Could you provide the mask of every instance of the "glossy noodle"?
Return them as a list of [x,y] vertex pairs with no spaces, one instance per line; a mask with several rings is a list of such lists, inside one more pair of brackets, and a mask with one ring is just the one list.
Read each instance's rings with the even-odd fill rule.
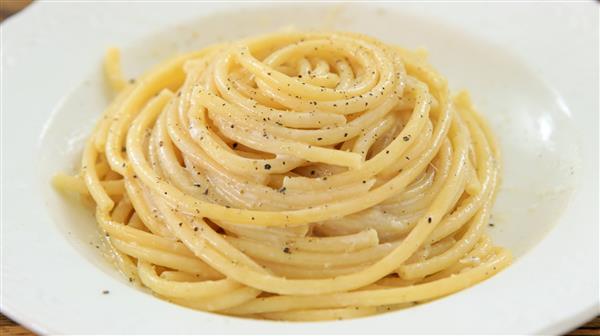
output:
[[94,204],[96,218],[115,263],[130,282],[141,284],[165,300],[196,309],[231,315],[274,320],[307,321],[353,318],[408,307],[462,290],[494,275],[511,262],[510,252],[493,244],[486,231],[500,176],[500,156],[492,133],[475,110],[466,92],[450,95],[447,81],[428,64],[424,51],[409,51],[359,34],[284,32],[218,45],[170,59],[131,82],[122,77],[117,49],[108,50],[104,70],[116,94],[87,141],[77,176],[58,174],[53,181],[59,189],[75,192]]

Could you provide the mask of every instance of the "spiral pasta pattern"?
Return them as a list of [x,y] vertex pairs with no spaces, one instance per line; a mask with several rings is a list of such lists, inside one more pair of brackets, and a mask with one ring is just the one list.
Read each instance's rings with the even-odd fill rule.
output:
[[86,144],[80,171],[77,176],[57,175],[53,181],[58,188],[78,192],[95,207],[96,218],[114,262],[131,282],[141,284],[160,297],[183,306],[230,315],[279,320],[302,321],[352,318],[411,306],[464,289],[495,274],[511,262],[510,252],[495,246],[485,232],[499,179],[500,161],[494,138],[464,92],[451,98],[446,80],[427,63],[424,51],[408,51],[359,34],[285,32],[218,45],[167,60],[134,81],[125,81],[120,70],[118,50],[110,49],[105,62],[106,76],[117,93]]

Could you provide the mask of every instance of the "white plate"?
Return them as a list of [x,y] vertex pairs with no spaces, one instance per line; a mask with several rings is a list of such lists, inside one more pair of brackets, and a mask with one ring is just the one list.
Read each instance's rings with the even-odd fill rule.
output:
[[[599,313],[598,276],[598,21],[595,4],[439,3],[295,5],[289,4],[127,3],[60,3],[40,2],[2,24],[2,278],[1,311],[35,331],[43,333],[227,333],[251,331],[257,333],[295,332],[310,333],[390,332],[405,333],[562,333]],[[160,300],[130,286],[105,262],[94,247],[95,223],[87,211],[53,191],[48,180],[57,170],[74,170],[82,143],[107,101],[100,68],[102,54],[111,44],[123,47],[126,72],[134,76],[153,63],[180,50],[198,48],[215,41],[266,32],[289,26],[359,31],[405,47],[428,47],[433,64],[448,77],[453,89],[468,88],[500,139],[505,161],[504,181],[493,217],[495,227],[490,230],[496,241],[512,249],[517,258],[514,265],[488,281],[446,298],[403,311],[348,321],[292,324],[238,319],[190,310]]]

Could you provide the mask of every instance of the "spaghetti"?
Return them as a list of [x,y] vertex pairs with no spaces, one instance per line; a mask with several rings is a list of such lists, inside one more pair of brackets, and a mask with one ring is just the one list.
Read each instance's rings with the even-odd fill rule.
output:
[[359,34],[286,32],[214,46],[167,60],[133,82],[122,79],[118,50],[110,49],[104,67],[116,95],[87,142],[78,176],[57,175],[53,181],[59,189],[77,192],[94,203],[97,221],[118,267],[133,282],[141,283],[161,298],[188,307],[230,315],[279,320],[302,321],[352,318],[402,308],[451,294],[492,276],[510,263],[511,257],[507,250],[494,246],[485,232],[499,179],[499,154],[491,132],[476,112],[465,92],[451,98],[446,81],[427,63],[424,51],[411,52]]

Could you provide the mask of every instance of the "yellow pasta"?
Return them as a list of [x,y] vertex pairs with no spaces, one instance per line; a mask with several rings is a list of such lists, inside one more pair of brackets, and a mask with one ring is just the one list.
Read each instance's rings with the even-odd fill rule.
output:
[[55,187],[94,199],[98,224],[116,264],[131,282],[139,282],[163,299],[192,308],[224,314],[276,320],[309,321],[355,318],[405,308],[456,292],[492,276],[511,263],[511,253],[493,244],[485,232],[500,177],[499,152],[493,136],[473,107],[466,92],[451,97],[446,80],[428,64],[424,52],[412,52],[359,34],[284,32],[217,45],[168,60],[133,81],[124,81],[116,48],[108,51],[104,70],[116,95],[85,146],[80,172],[75,176],[55,175]]

